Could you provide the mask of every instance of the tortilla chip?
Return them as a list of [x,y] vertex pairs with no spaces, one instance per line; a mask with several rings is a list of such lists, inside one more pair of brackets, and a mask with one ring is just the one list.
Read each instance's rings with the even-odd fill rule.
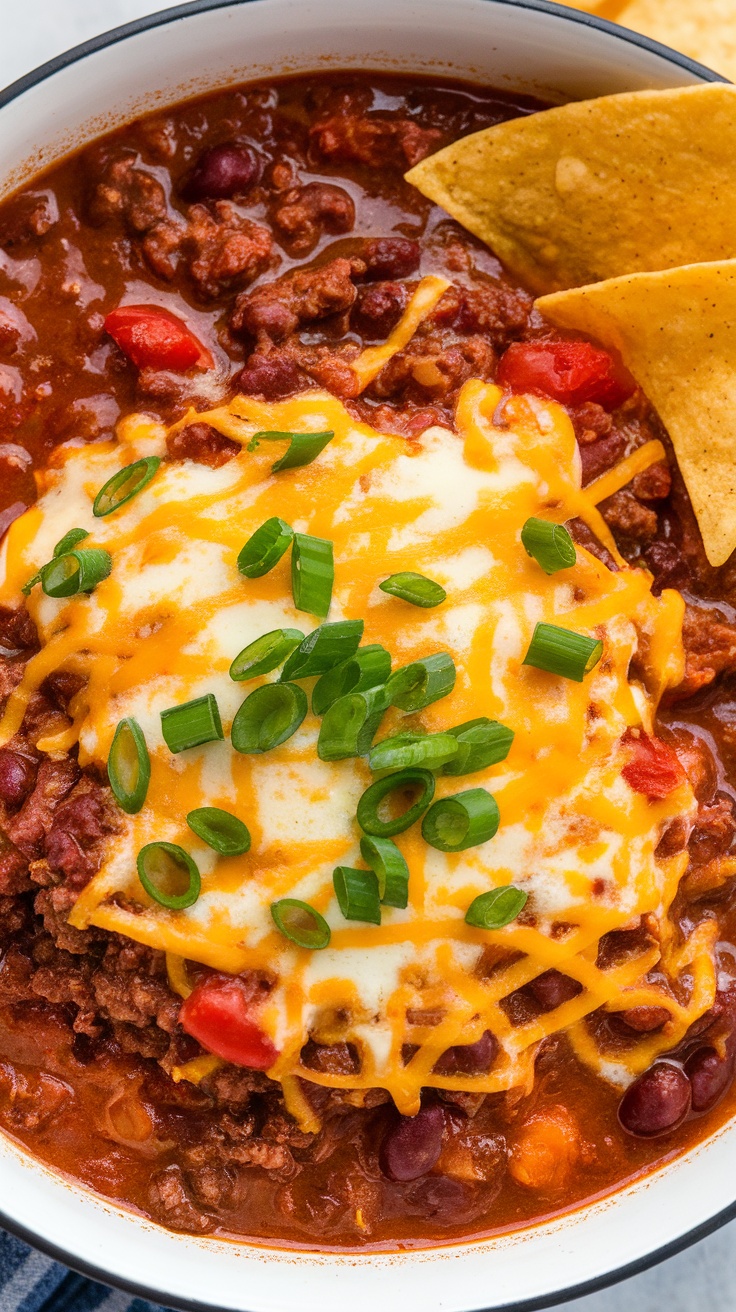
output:
[[706,554],[712,566],[721,565],[736,548],[736,259],[722,262],[695,264],[664,272],[635,274],[540,298],[536,307],[551,322],[563,328],[580,331],[617,350],[659,414],[669,433],[703,538]]
[[733,80],[736,76],[736,5],[733,0],[565,0],[572,7],[618,22],[624,26],[674,48]]
[[640,91],[573,103],[503,123],[463,138],[418,164],[406,175],[408,180],[487,244],[521,280],[539,293],[575,286],[631,272],[664,269],[701,260],[721,260],[736,255],[736,87],[721,83],[663,91]]

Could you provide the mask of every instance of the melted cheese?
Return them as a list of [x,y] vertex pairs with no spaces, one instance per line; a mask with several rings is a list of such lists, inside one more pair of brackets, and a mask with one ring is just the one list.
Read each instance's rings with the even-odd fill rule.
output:
[[[579,457],[570,421],[560,407],[531,397],[504,398],[496,386],[469,381],[457,403],[457,435],[436,426],[412,444],[355,421],[338,400],[318,391],[273,404],[240,397],[201,418],[246,444],[257,430],[334,430],[334,439],[311,465],[272,475],[273,447],[246,450],[217,471],[192,462],[164,463],[147,489],[106,519],[92,517],[94,494],[117,469],[144,455],[165,453],[165,431],[142,416],[127,417],[117,443],[60,449],[37,505],[11,527],[0,601],[18,605],[21,586],[50,556],[63,531],[80,526],[113,555],[113,570],[91,595],[56,601],[35,588],[27,602],[43,642],[0,722],[2,743],[18,730],[30,695],[54,668],[78,669],[88,682],[73,704],[74,725],[45,747],[64,751],[78,740],[81,764],[105,762],[117,721],[134,715],[146,735],[153,771],[144,809],[122,819],[105,864],[80,896],[70,921],[113,930],[167,951],[171,986],[184,995],[189,987],[184,958],[226,971],[267,970],[276,980],[260,1019],[281,1054],[272,1070],[304,1125],[310,1115],[295,1077],[350,1088],[386,1087],[402,1111],[416,1111],[422,1086],[483,1090],[529,1087],[538,1042],[566,1027],[581,1058],[615,1079],[584,1022],[589,1012],[662,1001],[646,977],[652,967],[694,980],[687,1002],[672,1003],[673,1023],[622,1058],[626,1079],[678,1036],[713,1001],[713,933],[706,924],[680,945],[666,920],[685,858],[656,859],[663,824],[695,807],[688,784],[652,804],[623,782],[621,737],[630,725],[651,730],[658,696],[682,676],[682,599],[672,591],[653,598],[648,573],[624,566],[615,574],[582,548],[574,567],[550,579],[520,546],[520,528],[530,515],[602,525],[592,496],[581,491]],[[343,920],[331,887],[335,864],[361,865],[355,804],[372,777],[363,758],[326,764],[316,757],[317,720],[310,714],[292,739],[266,755],[238,756],[227,741],[232,717],[254,683],[234,684],[227,671],[243,646],[277,626],[311,629],[317,623],[293,607],[287,557],[261,579],[243,579],[235,562],[246,537],[273,515],[335,544],[335,587],[330,619],[364,618],[364,642],[386,645],[398,666],[439,650],[449,650],[459,671],[455,690],[409,721],[433,732],[482,715],[502,720],[516,732],[507,761],[466,779],[437,778],[437,797],[482,785],[497,797],[502,823],[493,841],[453,856],[427,847],[417,826],[397,838],[411,871],[408,909],[384,908],[380,927]],[[202,895],[191,909],[174,913],[151,903],[137,879],[135,854],[152,839],[179,843],[192,853],[202,873]],[[522,665],[536,622],[553,622],[603,639],[604,657],[581,685]],[[160,711],[205,693],[216,694],[227,739],[173,757],[161,737]],[[583,991],[555,1011],[514,1028],[501,1004],[506,996],[552,966],[580,982]],[[245,820],[254,838],[247,856],[220,859],[187,829],[185,814],[201,805],[223,806]],[[306,900],[326,916],[333,933],[328,949],[310,954],[282,938],[271,921],[270,904],[285,895]],[[464,913],[476,894],[510,882],[527,891],[534,920],[490,933],[465,925]],[[660,921],[661,947],[607,971],[596,966],[598,940],[608,931],[636,924],[645,913]],[[476,1041],[488,1028],[499,1038],[500,1056],[487,1076],[440,1076],[432,1068],[448,1046]],[[434,610],[419,610],[378,590],[380,580],[402,569],[423,572],[447,588],[447,601]],[[310,1035],[324,1042],[349,1040],[361,1056],[358,1075],[328,1075],[302,1067],[299,1052]],[[486,947],[509,952],[508,962],[483,978],[477,967]],[[405,717],[391,709],[378,737],[399,729]],[[196,1080],[216,1068],[200,1061],[178,1075]],[[628,681],[634,655],[644,682]],[[417,1049],[407,1064],[401,1055],[406,1043]]]

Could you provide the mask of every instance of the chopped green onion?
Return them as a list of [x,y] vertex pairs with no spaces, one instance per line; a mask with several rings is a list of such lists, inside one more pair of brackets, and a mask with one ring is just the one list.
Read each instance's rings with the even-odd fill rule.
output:
[[304,720],[308,707],[306,694],[298,685],[291,683],[271,683],[256,689],[247,697],[238,710],[233,721],[231,732],[232,747],[240,753],[262,753],[274,749],[293,735]]
[[24,585],[22,585],[21,591],[24,596],[29,596],[32,590],[37,583],[41,581],[41,572],[39,571],[30,578],[27,581]]
[[297,433],[284,431],[263,431],[255,434],[248,444],[247,451],[256,450],[261,441],[288,441],[290,444],[286,452],[270,469],[273,473],[310,464],[331,440],[334,436],[334,431]]
[[248,539],[239,553],[237,560],[238,571],[246,577],[251,578],[259,577],[270,571],[284,555],[293,539],[293,530],[286,522],[277,517],[272,517],[263,523]]
[[98,493],[93,504],[93,514],[97,517],[103,517],[119,509],[148,485],[156,473],[161,463],[161,458],[154,456],[143,458],[120,470],[105,483]]
[[144,735],[137,721],[132,717],[121,720],[117,725],[109,753],[107,765],[111,790],[121,808],[128,814],[138,813],[144,804],[150,779],[150,759]]
[[295,532],[292,550],[292,591],[294,603],[297,609],[320,618],[326,617],[330,608],[334,578],[333,545],[330,541]]
[[56,598],[63,598],[94,590],[95,586],[109,576],[112,568],[112,557],[107,551],[100,549],[79,549],[57,556],[40,570],[40,577],[43,590],[46,595]]
[[434,771],[453,758],[458,753],[458,741],[448,733],[425,734],[421,733],[402,733],[382,740],[372,748],[369,754],[369,765],[374,772],[418,765]]
[[512,885],[506,885],[489,891],[475,898],[468,909],[465,918],[466,923],[474,927],[491,930],[499,929],[512,922],[519,914],[527,902],[528,894]]
[[[72,528],[57,543],[53,551],[53,559],[68,553],[82,541],[89,537],[89,532],[80,528]],[[36,584],[42,581],[43,569],[29,579],[21,588],[23,595],[28,596]]]
[[164,740],[172,753],[177,753],[224,737],[217,701],[214,694],[207,694],[196,699],[167,709],[161,712],[161,724]]
[[89,531],[78,528],[71,528],[59,541],[54,548],[53,553],[54,558],[65,554],[70,551],[86,538],[90,536]]
[[345,919],[377,924],[381,924],[381,914],[378,879],[374,871],[338,866],[333,873],[333,885],[341,911]]
[[[360,798],[357,809],[358,822],[365,833],[378,837],[391,837],[406,830],[417,821],[430,804],[434,795],[435,785],[434,776],[427,770],[412,766],[378,780],[368,787]],[[400,790],[413,790],[418,786],[421,790],[418,798],[402,815],[383,820],[379,814],[379,808],[388,796]]]
[[324,917],[306,902],[290,898],[284,898],[270,905],[272,917],[280,932],[290,941],[301,947],[312,950],[319,950],[327,947],[331,937],[330,927]]
[[475,788],[434,802],[422,821],[422,836],[428,844],[443,852],[458,852],[484,843],[493,837],[497,831],[499,823],[499,811],[495,798],[483,788]]
[[397,597],[419,607],[426,608],[435,607],[445,601],[447,593],[441,585],[421,574],[410,571],[405,571],[392,575],[379,584],[380,590]]
[[388,704],[385,686],[354,693],[338,699],[325,713],[318,738],[317,751],[321,760],[328,761],[363,755],[368,751]]
[[458,752],[443,768],[442,773],[446,775],[457,776],[476,772],[505,760],[510,750],[514,737],[514,731],[499,722],[482,717],[449,729],[447,732],[456,738],[458,743]]
[[585,635],[546,623],[537,623],[523,664],[530,666],[580,682],[598,664],[603,652],[603,643]]
[[240,819],[225,810],[215,807],[204,807],[190,811],[186,817],[187,823],[191,830],[218,854],[226,856],[242,855],[249,851],[251,844],[251,837],[247,827]]
[[534,558],[543,571],[549,575],[572,566],[576,563],[576,548],[569,532],[564,525],[533,517],[529,517],[521,530],[521,541],[528,555]]
[[454,661],[448,653],[440,652],[396,670],[388,680],[387,687],[392,704],[407,712],[414,712],[422,709],[450,693],[454,687],[456,676]]
[[409,871],[408,866],[400,850],[390,838],[373,837],[365,834],[361,837],[360,847],[363,858],[376,874],[382,904],[404,909],[408,906],[408,891]]
[[193,905],[199,897],[201,886],[200,874],[197,865],[188,853],[178,845],[165,842],[152,842],[143,847],[137,856],[137,868],[140,881],[149,896],[160,905],[172,910],[184,909]]
[[364,624],[362,620],[350,620],[323,624],[309,634],[287,660],[280,677],[282,681],[322,674],[348,659],[356,653],[363,634]]
[[386,683],[391,671],[391,657],[389,652],[377,643],[358,649],[355,655],[335,666],[320,677],[312,692],[312,710],[315,715],[322,716],[339,698],[354,692],[361,692]]
[[246,646],[234,659],[229,669],[230,677],[235,681],[248,680],[267,673],[279,666],[304,639],[304,633],[295,629],[277,629],[266,634]]

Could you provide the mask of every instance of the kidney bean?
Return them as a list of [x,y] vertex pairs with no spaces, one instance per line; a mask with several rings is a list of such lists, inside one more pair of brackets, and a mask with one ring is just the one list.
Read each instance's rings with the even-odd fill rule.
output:
[[487,1073],[494,1061],[498,1051],[498,1042],[492,1031],[485,1031],[481,1038],[474,1043],[465,1045],[455,1045],[442,1054],[434,1068],[437,1073],[447,1075],[455,1073],[470,1075]]
[[421,256],[421,248],[417,241],[402,237],[368,239],[364,242],[360,254],[366,265],[366,277],[370,279],[399,279],[408,277],[418,269]]
[[582,988],[579,982],[568,977],[555,969],[550,969],[540,975],[529,983],[528,987],[537,1002],[548,1011],[556,1008],[579,994]]
[[250,147],[234,142],[226,142],[204,150],[181,189],[181,194],[186,200],[199,201],[210,199],[227,199],[246,193],[258,179],[260,172],[258,156]]
[[703,1112],[714,1106],[721,1098],[730,1084],[734,1070],[734,1053],[729,1051],[722,1057],[711,1047],[703,1047],[695,1051],[685,1064],[684,1068],[692,1087],[692,1109],[697,1112]]
[[667,1008],[655,1006],[640,1006],[619,1012],[619,1019],[630,1029],[640,1033],[650,1033],[660,1028],[670,1019],[671,1014]]
[[692,1087],[687,1075],[681,1068],[666,1062],[656,1062],[628,1088],[621,1101],[618,1113],[620,1123],[625,1131],[637,1137],[651,1137],[666,1133],[674,1129],[690,1110],[692,1095]]
[[3,747],[0,751],[0,798],[7,806],[18,807],[30,792],[35,781],[37,766],[31,759]]
[[431,1170],[440,1156],[444,1124],[444,1115],[441,1108],[435,1105],[422,1108],[414,1117],[400,1116],[387,1131],[382,1143],[379,1156],[380,1168],[388,1178],[394,1181],[405,1182],[417,1179]]
[[294,360],[287,356],[275,353],[269,354],[258,354],[254,353],[248,360],[236,381],[238,390],[249,396],[261,396],[267,401],[284,397],[300,390],[304,385],[304,377]]
[[354,328],[366,338],[378,339],[387,337],[399,319],[406,305],[408,298],[408,289],[403,283],[386,281],[362,289],[352,310],[351,321]]

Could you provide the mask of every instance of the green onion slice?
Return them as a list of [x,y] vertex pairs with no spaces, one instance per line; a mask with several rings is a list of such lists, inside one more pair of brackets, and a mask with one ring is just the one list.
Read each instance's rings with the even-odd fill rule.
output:
[[116,727],[107,762],[109,780],[112,792],[121,808],[128,814],[138,813],[144,804],[150,779],[150,759],[144,735],[136,720],[131,717],[120,721]]
[[186,818],[189,828],[210,847],[219,854],[225,856],[235,856],[247,853],[251,845],[251,838],[248,828],[240,819],[225,810],[215,807],[204,807],[190,811]]
[[381,902],[385,905],[405,909],[408,904],[408,893],[409,871],[408,866],[400,850],[390,838],[375,837],[364,834],[361,838],[360,847],[362,857],[376,874]]
[[440,732],[432,734],[412,733],[401,733],[381,741],[372,748],[369,754],[369,766],[374,771],[390,770],[410,766],[421,766],[431,770],[438,769],[457,755],[459,742],[449,733]]
[[333,545],[331,541],[295,532],[292,549],[292,591],[294,603],[297,609],[320,618],[326,617],[330,608],[334,578]]
[[[53,551],[53,559],[68,553],[82,541],[89,537],[89,532],[80,528],[72,528],[58,541]],[[42,581],[43,570],[39,571],[23,585],[21,590],[24,596],[28,596],[36,584]]]
[[557,626],[537,622],[523,665],[530,666],[580,682],[598,664],[603,652],[603,642]]
[[287,660],[281,675],[282,681],[322,674],[348,659],[356,653],[363,634],[364,624],[362,620],[351,620],[323,624],[309,634]]
[[277,629],[266,634],[246,646],[235,658],[230,667],[230,677],[235,681],[249,680],[269,672],[281,664],[305,638],[303,632],[295,629]]
[[[406,830],[418,820],[432,801],[435,789],[435,778],[428,770],[411,766],[376,781],[366,789],[359,801],[357,809],[357,819],[364,832],[374,837],[391,837]],[[383,820],[379,813],[381,805],[390,794],[405,790],[414,791],[417,787],[421,790],[418,798],[401,815]]]
[[59,541],[54,548],[53,555],[54,558],[65,554],[70,551],[82,541],[90,536],[89,531],[79,528],[71,528]]
[[335,760],[364,755],[369,749],[384,713],[389,706],[385,686],[361,692],[353,693],[338,699],[325,713],[320,730],[317,747],[318,756],[324,761]]
[[293,735],[304,720],[308,707],[306,694],[298,685],[291,683],[273,683],[257,688],[247,697],[238,710],[233,721],[231,732],[232,747],[240,753],[262,753],[274,749]]
[[514,731],[499,722],[482,717],[449,729],[447,732],[456,738],[458,745],[458,753],[443,766],[442,774],[456,776],[477,772],[506,759],[514,739]]
[[433,608],[446,600],[446,591],[439,584],[423,575],[410,571],[393,574],[378,585],[381,590],[419,607],[426,608]]
[[396,670],[389,679],[387,685],[391,703],[406,712],[414,712],[422,709],[450,693],[454,687],[456,674],[454,662],[448,653],[440,652]]
[[358,649],[353,657],[343,661],[321,676],[312,691],[312,710],[315,715],[323,715],[340,698],[354,692],[360,692],[385,684],[391,672],[391,655],[385,648],[377,644],[372,644]]
[[100,549],[80,549],[68,552],[53,559],[40,570],[40,578],[43,590],[46,595],[56,598],[64,598],[93,590],[96,585],[109,576],[112,568],[112,557],[107,551]]
[[473,900],[465,916],[466,923],[475,927],[490,930],[499,929],[512,922],[519,914],[527,902],[528,894],[512,885],[506,885],[494,889],[480,895]]
[[172,910],[184,909],[193,905],[199,897],[201,886],[200,873],[192,857],[180,846],[166,842],[151,842],[142,848],[137,857],[137,868],[140,881],[149,896],[160,905]]
[[286,552],[294,537],[292,527],[278,517],[272,517],[263,523],[248,539],[239,553],[237,560],[238,571],[246,577],[255,578],[264,575],[274,567]]
[[338,866],[333,873],[333,885],[340,909],[345,919],[377,924],[381,924],[381,914],[378,879],[374,871]]
[[334,431],[300,433],[284,431],[263,431],[255,434],[248,444],[247,451],[254,451],[262,441],[288,441],[290,444],[285,454],[270,468],[273,473],[310,464],[334,437]]
[[167,709],[161,712],[161,724],[164,740],[172,753],[177,753],[224,737],[217,701],[214,694],[207,694],[196,699]]
[[529,517],[521,530],[521,541],[528,555],[534,558],[543,570],[549,575],[570,567],[576,563],[576,548],[569,532],[564,525],[533,517]]
[[483,788],[475,788],[434,802],[422,821],[422,836],[428,844],[443,852],[458,852],[484,843],[493,837],[497,831],[499,823],[499,810],[495,798]]
[[103,517],[117,510],[139,493],[151,482],[161,463],[161,458],[152,456],[143,458],[120,470],[105,483],[98,493],[93,504],[93,514],[97,517]]
[[279,931],[290,941],[301,947],[312,950],[326,949],[330,941],[331,933],[329,925],[323,916],[306,902],[290,898],[285,898],[271,904],[271,915]]

